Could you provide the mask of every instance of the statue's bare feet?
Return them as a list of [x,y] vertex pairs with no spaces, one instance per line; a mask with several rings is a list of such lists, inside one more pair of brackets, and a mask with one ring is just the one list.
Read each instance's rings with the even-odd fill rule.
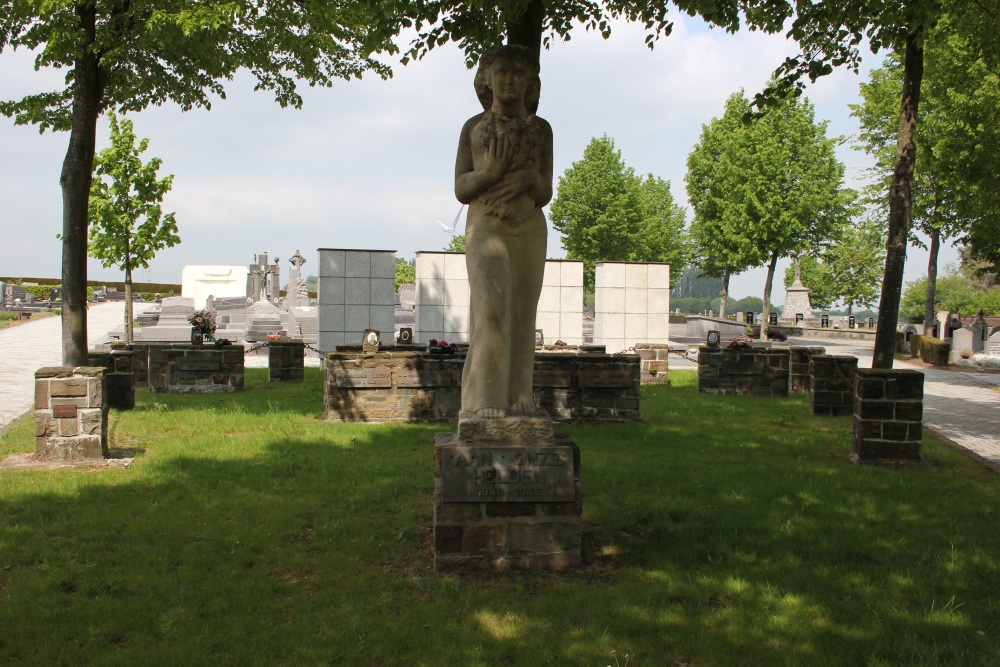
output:
[[498,419],[506,417],[506,410],[499,408],[484,408],[476,411],[476,415],[481,418],[492,419]]
[[511,404],[509,411],[511,414],[522,415],[534,413],[535,408],[533,402],[527,401],[519,401]]

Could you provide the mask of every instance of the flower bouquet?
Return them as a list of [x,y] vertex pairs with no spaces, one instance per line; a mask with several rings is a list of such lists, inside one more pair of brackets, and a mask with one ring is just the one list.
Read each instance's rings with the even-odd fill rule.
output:
[[428,351],[433,354],[453,354],[456,352],[455,345],[449,343],[445,340],[432,339],[429,340]]
[[214,315],[207,309],[195,311],[188,319],[192,326],[192,343],[200,343],[202,339],[206,339],[210,341],[214,340],[214,333],[217,327]]

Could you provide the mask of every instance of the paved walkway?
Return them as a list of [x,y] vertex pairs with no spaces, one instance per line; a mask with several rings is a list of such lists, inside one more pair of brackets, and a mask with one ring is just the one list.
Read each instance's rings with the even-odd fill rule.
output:
[[[910,368],[922,371],[925,375],[923,424],[989,463],[1000,472],[1000,392],[994,388],[1000,387],[1000,373],[959,372],[927,367],[895,360],[894,368]],[[824,346],[828,354],[848,354],[858,357],[860,368],[871,368],[872,352],[870,347],[859,346],[857,341],[801,339],[795,343]]]

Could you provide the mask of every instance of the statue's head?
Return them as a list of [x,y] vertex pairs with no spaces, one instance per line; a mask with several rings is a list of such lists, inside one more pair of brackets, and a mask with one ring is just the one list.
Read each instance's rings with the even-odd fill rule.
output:
[[525,105],[529,113],[536,113],[539,101],[540,93],[539,62],[533,51],[526,47],[518,45],[504,45],[490,48],[481,56],[474,82],[477,95],[485,111],[492,107],[493,97],[490,76],[495,65],[502,62],[517,65],[526,69],[529,74],[529,82],[525,95]]

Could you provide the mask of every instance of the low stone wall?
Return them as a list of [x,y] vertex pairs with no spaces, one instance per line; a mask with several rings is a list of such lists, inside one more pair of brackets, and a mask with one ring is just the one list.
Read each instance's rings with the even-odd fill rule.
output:
[[305,342],[301,341],[270,341],[268,345],[269,381],[303,381],[304,375]]
[[736,348],[721,347],[715,348],[703,345],[699,347],[698,372],[698,390],[702,393],[708,393],[786,397],[789,391],[789,371],[790,353],[787,347],[756,346]]
[[122,349],[90,350],[88,353],[89,365],[94,366],[104,367],[107,384],[107,403],[109,408],[121,410],[129,410],[134,408],[135,400],[134,351]]
[[921,458],[923,394],[924,373],[914,370],[884,369],[858,369],[855,384],[852,460],[856,463],[880,463],[919,462]]
[[858,360],[855,356],[841,355],[816,355],[811,358],[809,365],[811,379],[810,392],[810,408],[811,414],[825,416],[844,416],[853,414],[855,381]]
[[825,348],[816,346],[801,346],[793,345],[788,348],[790,352],[789,365],[789,377],[790,385],[788,390],[792,393],[809,393],[811,389],[811,379],[810,360],[813,356],[825,354]]
[[75,463],[102,460],[107,455],[107,390],[104,368],[94,366],[80,367],[63,366],[42,368],[35,372],[35,408],[34,413],[36,445],[35,460],[39,462]]
[[[339,351],[325,354],[324,418],[328,420],[358,422],[423,421],[452,421],[457,419],[461,403],[460,387],[464,356],[430,354],[423,351],[389,351],[367,354],[351,351]],[[579,352],[540,352],[535,355],[534,398],[536,406],[543,408],[557,421],[639,421],[640,356],[633,354],[610,355]]]
[[239,344],[221,347],[175,343],[168,345],[150,345],[148,360],[148,385],[151,393],[218,393],[242,391],[244,386],[244,346]]
[[633,345],[636,353],[640,358],[640,384],[669,384],[669,345],[646,343]]

